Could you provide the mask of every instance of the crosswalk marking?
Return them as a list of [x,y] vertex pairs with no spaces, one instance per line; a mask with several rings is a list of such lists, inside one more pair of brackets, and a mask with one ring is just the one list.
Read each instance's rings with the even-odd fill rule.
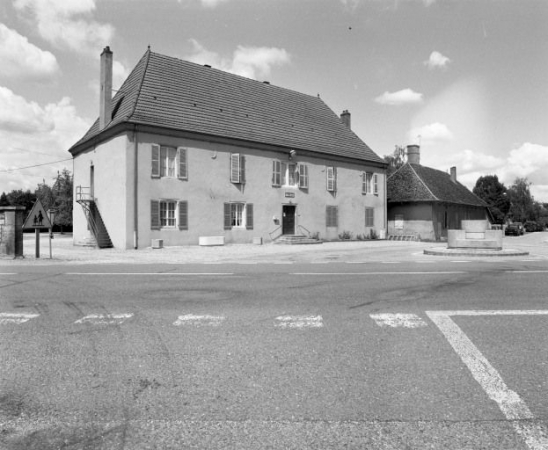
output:
[[90,314],[74,322],[80,324],[85,323],[89,323],[97,325],[100,324],[109,324],[107,325],[116,324],[120,324],[134,315],[132,314]]
[[188,314],[184,315],[180,315],[173,325],[178,326],[190,325],[197,326],[211,326],[215,327],[220,325],[225,320],[225,316],[203,315]]
[[370,317],[381,327],[390,327],[397,328],[395,327],[414,328],[424,327],[428,324],[418,316],[414,314],[403,314],[405,313],[393,314],[386,313],[384,314],[371,314]]
[[322,316],[318,315],[319,316],[280,316],[275,318],[277,322],[275,326],[281,328],[318,328],[323,327],[323,320]]
[[39,316],[39,314],[33,313],[0,313],[0,324],[19,324],[24,323]]

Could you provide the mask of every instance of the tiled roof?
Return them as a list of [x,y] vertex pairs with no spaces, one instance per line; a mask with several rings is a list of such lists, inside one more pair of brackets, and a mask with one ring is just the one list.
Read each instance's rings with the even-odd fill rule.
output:
[[442,202],[465,205],[470,205],[484,207],[488,206],[483,201],[469,190],[463,185],[457,181],[453,182],[450,175],[442,171],[415,164],[411,164],[407,163],[387,179],[387,197],[388,203],[403,202]]
[[[212,68],[147,51],[113,98],[113,118],[103,131],[107,130],[120,123],[141,124],[247,141],[352,158],[384,164],[384,160],[376,154],[342,122],[340,118],[319,98],[232,74]],[[100,134],[97,121],[73,148]]]

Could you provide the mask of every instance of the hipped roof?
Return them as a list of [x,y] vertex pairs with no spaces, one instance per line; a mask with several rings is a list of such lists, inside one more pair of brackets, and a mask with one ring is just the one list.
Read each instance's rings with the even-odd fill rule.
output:
[[112,119],[103,130],[99,130],[98,119],[83,137],[69,150],[73,155],[86,148],[86,143],[120,124],[145,125],[186,132],[282,147],[356,159],[385,165],[385,161],[376,154],[342,122],[340,118],[318,97],[307,95],[190,62],[152,52],[148,50],[135,67],[112,100]]
[[483,207],[487,207],[486,203],[474,194],[458,181],[453,181],[448,173],[417,164],[407,163],[387,179],[387,199],[388,203],[404,202],[442,202],[456,204]]

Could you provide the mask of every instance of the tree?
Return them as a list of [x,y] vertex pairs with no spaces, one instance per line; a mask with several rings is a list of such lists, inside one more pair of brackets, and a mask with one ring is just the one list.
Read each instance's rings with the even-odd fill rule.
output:
[[503,224],[510,209],[510,199],[507,192],[507,188],[499,181],[497,175],[489,175],[485,176],[481,176],[476,182],[476,184],[472,192],[487,203],[495,224]]
[[516,178],[512,186],[508,190],[508,195],[511,202],[510,215],[514,221],[524,222],[528,220],[535,220],[535,212],[534,201],[529,188],[531,184],[527,178]]
[[11,206],[25,206],[27,213],[31,210],[36,200],[36,195],[29,190],[25,191],[21,189],[17,190],[13,190],[7,194],[7,198]]
[[394,152],[390,155],[386,155],[382,158],[389,164],[387,168],[387,177],[388,177],[395,172],[402,166],[406,163],[405,156],[405,147],[401,146],[396,146]]
[[54,207],[57,210],[54,222],[61,227],[61,231],[65,227],[72,227],[73,199],[73,178],[71,173],[68,169],[64,168],[61,173],[57,177],[52,189],[55,198]]
[[5,192],[1,192],[3,193],[0,196],[0,206],[10,206],[10,204],[7,196]]

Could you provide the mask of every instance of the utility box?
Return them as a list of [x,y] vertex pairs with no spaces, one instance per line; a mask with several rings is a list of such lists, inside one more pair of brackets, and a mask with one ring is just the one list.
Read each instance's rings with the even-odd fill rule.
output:
[[0,256],[8,256],[19,257],[23,256],[23,225],[25,218],[25,214],[26,208],[23,206],[0,206]]

